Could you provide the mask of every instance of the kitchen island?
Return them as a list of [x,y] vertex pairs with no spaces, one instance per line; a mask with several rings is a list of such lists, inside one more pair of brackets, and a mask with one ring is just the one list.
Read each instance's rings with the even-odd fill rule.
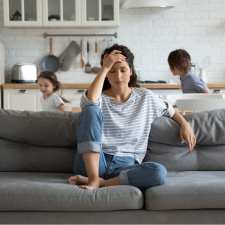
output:
[[[2,101],[2,106],[4,109],[19,110],[41,111],[40,98],[41,94],[38,87],[37,83],[29,84],[6,83],[1,85]],[[80,99],[84,91],[89,87],[89,83],[62,83],[62,90],[58,93],[70,102],[72,108],[78,109],[80,104]],[[177,84],[161,83],[157,83],[145,84],[141,83],[140,86],[145,88],[150,89],[155,93],[163,97],[170,95],[177,95],[182,93],[180,87],[181,86]],[[211,92],[220,91],[225,92],[225,83],[209,83],[208,86]]]
[[[179,84],[171,83],[157,83],[147,84],[141,83],[140,86],[145,88],[152,89],[161,90],[159,89],[166,90],[178,90],[180,89],[180,85]],[[38,85],[34,83],[35,84],[29,84],[23,83],[25,84],[13,83],[4,83],[6,84],[2,84],[3,89],[38,89]],[[88,88],[90,84],[88,83],[62,83],[62,89],[86,89]],[[225,83],[208,83],[207,85],[209,89],[218,90],[225,89]]]

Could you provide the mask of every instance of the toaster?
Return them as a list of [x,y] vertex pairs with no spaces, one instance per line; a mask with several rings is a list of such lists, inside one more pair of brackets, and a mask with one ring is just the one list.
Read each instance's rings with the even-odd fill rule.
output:
[[35,64],[31,64],[25,63],[23,64],[15,64],[12,69],[12,74],[11,81],[15,83],[33,83],[37,81],[37,66]]

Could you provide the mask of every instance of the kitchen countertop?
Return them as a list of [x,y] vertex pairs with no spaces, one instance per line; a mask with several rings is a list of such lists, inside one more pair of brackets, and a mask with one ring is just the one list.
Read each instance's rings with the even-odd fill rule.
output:
[[[161,83],[143,84],[143,83],[139,85],[142,87],[144,87],[150,89],[180,89],[180,85],[177,84]],[[25,84],[11,83],[4,83],[6,84],[2,84],[3,89],[38,89],[38,85],[36,84]],[[88,83],[62,83],[62,89],[86,89],[88,88],[90,84]],[[210,89],[225,89],[225,83],[209,83],[207,84],[209,88]]]

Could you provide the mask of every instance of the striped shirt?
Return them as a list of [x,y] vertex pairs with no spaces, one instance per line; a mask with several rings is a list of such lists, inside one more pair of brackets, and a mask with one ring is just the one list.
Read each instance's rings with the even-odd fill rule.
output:
[[144,158],[147,149],[148,141],[149,134],[151,129],[151,125],[155,118],[159,117],[164,116],[172,117],[176,111],[171,107],[166,104],[151,91],[147,89],[141,88],[133,88],[130,96],[126,102],[119,102],[103,93],[97,102],[93,102],[87,98],[86,94],[83,95],[81,99],[81,108],[84,108],[85,106],[94,104],[100,107],[103,115],[103,121],[102,142],[103,152],[113,155],[122,156],[128,156],[132,157],[140,163],[141,163]]

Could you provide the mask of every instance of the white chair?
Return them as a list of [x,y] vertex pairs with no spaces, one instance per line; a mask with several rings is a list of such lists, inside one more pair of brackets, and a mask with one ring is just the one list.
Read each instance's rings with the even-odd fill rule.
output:
[[225,109],[225,99],[221,98],[199,98],[195,99],[178,99],[176,102],[176,106],[179,111],[183,113],[197,112],[213,110],[218,109]]
[[166,97],[166,101],[172,105],[176,105],[176,101],[178,100],[187,99],[225,99],[224,94],[220,93],[216,94],[208,94],[198,93],[200,94],[196,93],[194,94],[190,93],[192,94],[179,94],[167,95]]

